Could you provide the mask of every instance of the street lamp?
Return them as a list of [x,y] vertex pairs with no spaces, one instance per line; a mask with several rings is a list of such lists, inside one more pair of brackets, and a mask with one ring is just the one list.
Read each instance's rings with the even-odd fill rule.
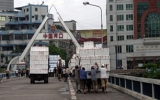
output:
[[88,2],[83,2],[84,5],[89,5],[94,6],[100,8],[101,12],[101,36],[102,40],[101,38],[102,45],[102,49],[103,47],[103,29],[102,16],[102,11],[101,7],[97,5],[91,4]]

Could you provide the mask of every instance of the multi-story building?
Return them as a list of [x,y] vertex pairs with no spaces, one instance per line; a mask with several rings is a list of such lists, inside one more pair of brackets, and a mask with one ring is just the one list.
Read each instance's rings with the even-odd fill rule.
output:
[[0,11],[14,11],[14,0],[0,0]]
[[[16,8],[14,8],[18,11],[8,11],[0,12],[0,45],[2,50],[1,51],[1,55],[3,55],[1,61],[2,59],[3,64],[7,61],[8,61],[15,56],[16,56],[23,51],[27,44],[28,43],[43,20],[45,16],[48,12],[48,6],[46,5],[38,5],[28,4],[28,5]],[[42,33],[44,32],[48,32],[48,28],[50,20],[50,18],[46,23],[41,31]],[[37,45],[38,44],[49,44],[46,42],[38,41]],[[51,20],[53,24],[53,19],[51,19]]]
[[143,64],[148,63],[155,63],[159,61],[160,57],[159,53],[160,51],[160,1],[158,0],[107,0],[107,37],[108,45],[110,49],[111,63],[111,68],[114,69],[119,66],[124,66],[127,68],[133,68],[133,66],[141,67]]

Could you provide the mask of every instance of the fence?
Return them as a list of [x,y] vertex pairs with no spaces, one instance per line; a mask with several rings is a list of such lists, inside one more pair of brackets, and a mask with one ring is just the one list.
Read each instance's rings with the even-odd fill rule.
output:
[[156,99],[160,100],[160,94],[159,96],[160,90],[160,80],[156,79],[152,79],[139,77],[130,76],[126,75],[110,74],[109,80],[107,81],[109,81],[109,85],[120,90],[130,94],[131,95],[139,99],[144,99],[144,98],[148,100],[152,100]]
[[[0,73],[0,79],[6,79],[7,77],[6,78],[6,73]],[[9,74],[10,77],[15,77],[17,75],[13,72],[12,72],[10,73]]]

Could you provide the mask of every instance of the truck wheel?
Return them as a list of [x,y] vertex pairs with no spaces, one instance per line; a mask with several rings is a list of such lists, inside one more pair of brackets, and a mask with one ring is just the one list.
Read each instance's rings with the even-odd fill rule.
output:
[[48,78],[45,78],[44,81],[44,83],[48,83]]
[[35,82],[34,78],[31,78],[30,80],[31,84],[34,84]]

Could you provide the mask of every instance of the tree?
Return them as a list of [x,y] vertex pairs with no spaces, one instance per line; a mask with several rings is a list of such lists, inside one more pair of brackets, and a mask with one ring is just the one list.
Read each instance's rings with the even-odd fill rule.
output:
[[65,60],[67,60],[67,53],[65,49],[62,49],[57,47],[53,44],[52,44],[50,45],[49,46],[49,54],[52,55],[60,55],[61,58]]

